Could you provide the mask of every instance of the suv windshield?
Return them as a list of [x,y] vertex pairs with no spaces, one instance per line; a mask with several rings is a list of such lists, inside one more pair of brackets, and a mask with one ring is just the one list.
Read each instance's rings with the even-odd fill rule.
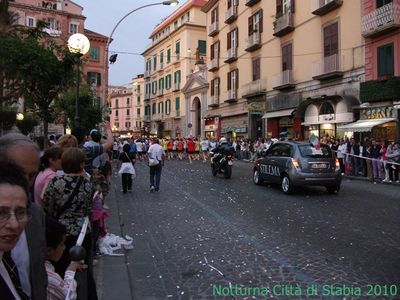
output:
[[320,145],[320,149],[316,149],[313,145],[309,144],[304,144],[306,145],[299,145],[299,149],[302,157],[319,157],[332,158],[333,156],[333,154],[329,146],[325,145]]

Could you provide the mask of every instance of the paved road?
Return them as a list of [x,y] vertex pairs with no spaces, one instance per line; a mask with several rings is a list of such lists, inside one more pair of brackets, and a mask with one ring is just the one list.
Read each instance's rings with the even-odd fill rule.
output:
[[[168,161],[163,171],[160,193],[148,193],[148,167],[139,161],[136,166],[138,176],[134,183],[133,194],[121,195],[119,181],[115,178],[111,196],[116,199],[112,204],[113,233],[128,234],[134,238],[134,249],[127,252],[126,258],[105,258],[100,264],[99,270],[104,281],[100,289],[104,299],[252,299],[251,295],[266,295],[267,299],[306,299],[307,290],[314,299],[400,299],[400,238],[398,232],[400,221],[400,187],[352,180],[343,180],[340,195],[328,195],[324,188],[315,187],[302,189],[294,196],[284,195],[277,186],[255,186],[251,180],[251,164],[235,162],[232,179],[213,178],[208,165],[197,161],[190,165],[187,161]],[[107,285],[107,278],[114,278],[112,286]],[[319,289],[316,297],[313,287]],[[359,287],[363,296],[358,295]],[[243,288],[256,288],[251,291]]]

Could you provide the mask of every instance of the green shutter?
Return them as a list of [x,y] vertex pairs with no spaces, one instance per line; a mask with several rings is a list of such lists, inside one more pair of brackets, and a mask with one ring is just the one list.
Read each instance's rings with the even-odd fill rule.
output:
[[175,110],[178,111],[180,110],[180,98],[178,97],[176,97],[175,102]]
[[204,40],[198,40],[198,48],[199,54],[204,55],[206,55],[206,41]]
[[177,54],[180,53],[180,42],[177,42],[176,45],[176,51],[175,51]]
[[174,75],[174,83],[180,83],[181,79],[181,71],[179,70],[175,72]]
[[160,55],[160,62],[162,65],[163,61],[163,52],[161,52]]
[[170,63],[171,57],[171,49],[167,49],[167,63]]

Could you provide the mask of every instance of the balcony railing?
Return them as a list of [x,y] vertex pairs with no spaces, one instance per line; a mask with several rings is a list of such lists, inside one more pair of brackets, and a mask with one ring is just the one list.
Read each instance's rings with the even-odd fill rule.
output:
[[244,85],[241,88],[242,93],[242,97],[247,98],[254,97],[260,95],[262,95],[266,93],[266,80],[264,79],[260,79],[255,81],[254,81]]
[[164,93],[164,89],[159,89],[158,92],[158,96],[162,96]]
[[275,74],[272,78],[272,83],[273,89],[279,90],[290,89],[295,87],[295,85],[293,77],[293,70],[285,70],[278,74]]
[[225,92],[225,98],[224,102],[230,103],[238,101],[237,100],[237,91],[236,89],[232,89]]
[[233,61],[237,60],[237,48],[235,47],[233,47],[229,49],[228,50],[225,55],[226,58],[224,62],[227,63],[233,62]]
[[174,83],[173,91],[179,91],[180,89],[180,82],[175,82],[177,83]]
[[144,77],[147,78],[151,76],[151,71],[150,70],[146,70],[144,74]]
[[400,27],[400,6],[397,4],[392,2],[381,7],[362,17],[361,28],[361,32],[364,37],[373,37],[393,29]]
[[246,42],[245,51],[251,52],[256,50],[260,48],[261,46],[261,34],[258,32],[254,32],[254,33],[246,38]]
[[181,110],[175,110],[175,113],[173,114],[174,118],[179,118],[177,119],[181,118],[180,111]]
[[343,1],[344,0],[312,0],[311,9],[311,10],[314,15],[318,15],[321,16],[326,14],[333,10],[334,10],[342,5]]
[[237,11],[237,7],[236,5],[232,5],[225,13],[225,23],[228,24],[232,23],[237,17],[238,16]]
[[215,58],[211,60],[210,59],[209,66],[208,70],[210,71],[214,71],[218,69],[219,67],[219,59],[217,58]]
[[145,102],[146,100],[150,100],[151,96],[150,97],[150,93],[145,93],[144,98]]
[[208,105],[210,107],[215,107],[219,106],[219,95],[214,95],[210,97],[210,101]]
[[151,116],[149,115],[145,115],[144,118],[144,122],[150,122],[151,118]]
[[339,54],[335,54],[330,56],[324,57],[321,60],[313,62],[313,79],[320,80],[333,79],[331,78],[339,77],[343,76],[343,72],[341,66],[341,60]]
[[294,30],[293,14],[291,12],[287,12],[287,13],[281,16],[274,21],[273,25],[274,29],[274,34],[272,35],[279,37],[283,36],[290,32]]
[[217,34],[219,30],[218,29],[218,22],[216,21],[210,25],[208,29],[208,36],[213,36]]

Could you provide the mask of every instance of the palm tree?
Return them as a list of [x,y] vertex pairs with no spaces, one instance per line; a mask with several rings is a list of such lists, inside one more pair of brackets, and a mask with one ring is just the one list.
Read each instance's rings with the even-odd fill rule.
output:
[[0,0],[0,35],[17,35],[21,32],[22,26],[18,24],[19,16],[19,14],[15,12],[10,11],[9,8],[9,0]]

